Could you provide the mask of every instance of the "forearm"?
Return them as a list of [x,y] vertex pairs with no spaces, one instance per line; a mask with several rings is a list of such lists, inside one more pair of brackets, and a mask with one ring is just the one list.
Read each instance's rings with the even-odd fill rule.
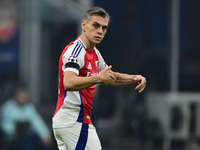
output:
[[110,86],[121,87],[127,86],[135,84],[137,84],[135,80],[134,82],[132,79],[133,78],[137,75],[130,75],[116,72],[112,72],[113,76],[117,79],[115,80],[111,80],[109,84]]
[[85,89],[98,83],[99,83],[98,77],[96,76],[86,77],[74,76],[69,79],[71,80],[65,81],[64,79],[64,84],[65,90],[70,91],[79,91]]

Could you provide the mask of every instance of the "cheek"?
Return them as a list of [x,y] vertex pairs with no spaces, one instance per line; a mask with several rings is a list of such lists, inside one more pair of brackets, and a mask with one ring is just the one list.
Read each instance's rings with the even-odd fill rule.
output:
[[105,36],[106,32],[105,33],[104,31],[103,36]]
[[91,29],[87,31],[88,36],[93,37],[91,36],[95,35],[95,30],[91,30]]
[[87,28],[86,31],[86,33],[91,33],[93,31],[89,28]]

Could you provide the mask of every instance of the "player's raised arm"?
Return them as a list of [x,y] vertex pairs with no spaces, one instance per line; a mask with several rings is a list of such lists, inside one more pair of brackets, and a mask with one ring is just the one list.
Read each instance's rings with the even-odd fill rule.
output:
[[101,71],[98,75],[87,77],[83,77],[77,76],[77,74],[76,73],[72,71],[68,71],[64,72],[64,77],[63,84],[65,88],[66,91],[79,91],[83,89],[87,88],[94,85],[98,83],[105,85],[108,85],[111,80],[115,80],[115,77],[111,74],[109,72],[112,67],[113,66],[109,66],[109,67]]
[[110,73],[117,79],[115,80],[111,80],[109,84],[110,86],[121,87],[137,84],[138,84],[135,88],[136,91],[137,89],[140,94],[145,88],[146,86],[146,78],[140,75],[132,75],[126,74],[115,72],[114,72],[110,70]]

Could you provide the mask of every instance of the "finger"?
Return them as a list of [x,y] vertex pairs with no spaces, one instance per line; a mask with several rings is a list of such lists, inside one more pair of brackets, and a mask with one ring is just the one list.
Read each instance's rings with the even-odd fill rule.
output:
[[134,77],[130,79],[132,79],[132,81],[134,81],[136,83],[140,84],[141,80],[140,82],[141,79],[136,79],[138,78]]
[[146,86],[143,86],[139,91],[138,93],[140,93],[144,90]]
[[144,85],[142,85],[139,89],[138,93],[140,93],[145,89],[146,85],[145,83]]
[[115,80],[116,80],[115,76],[114,76],[111,74],[110,74],[112,79]]
[[110,66],[105,69],[105,71],[107,71],[111,70],[112,66],[111,64]]
[[146,84],[146,79],[144,77],[141,81],[142,84]]
[[145,85],[146,84],[139,83],[135,88],[135,90],[141,90]]
[[140,84],[136,86],[135,89],[136,90],[140,90],[141,86]]
[[138,93],[140,93],[145,89],[143,88],[139,90]]
[[99,84],[106,86],[109,84],[105,82],[104,82]]

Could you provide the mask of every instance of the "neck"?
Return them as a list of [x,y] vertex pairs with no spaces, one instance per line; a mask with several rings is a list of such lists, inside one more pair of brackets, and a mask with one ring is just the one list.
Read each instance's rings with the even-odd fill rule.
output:
[[90,42],[88,38],[83,34],[82,35],[81,33],[80,38],[85,45],[89,51],[93,51],[94,48],[96,44]]

